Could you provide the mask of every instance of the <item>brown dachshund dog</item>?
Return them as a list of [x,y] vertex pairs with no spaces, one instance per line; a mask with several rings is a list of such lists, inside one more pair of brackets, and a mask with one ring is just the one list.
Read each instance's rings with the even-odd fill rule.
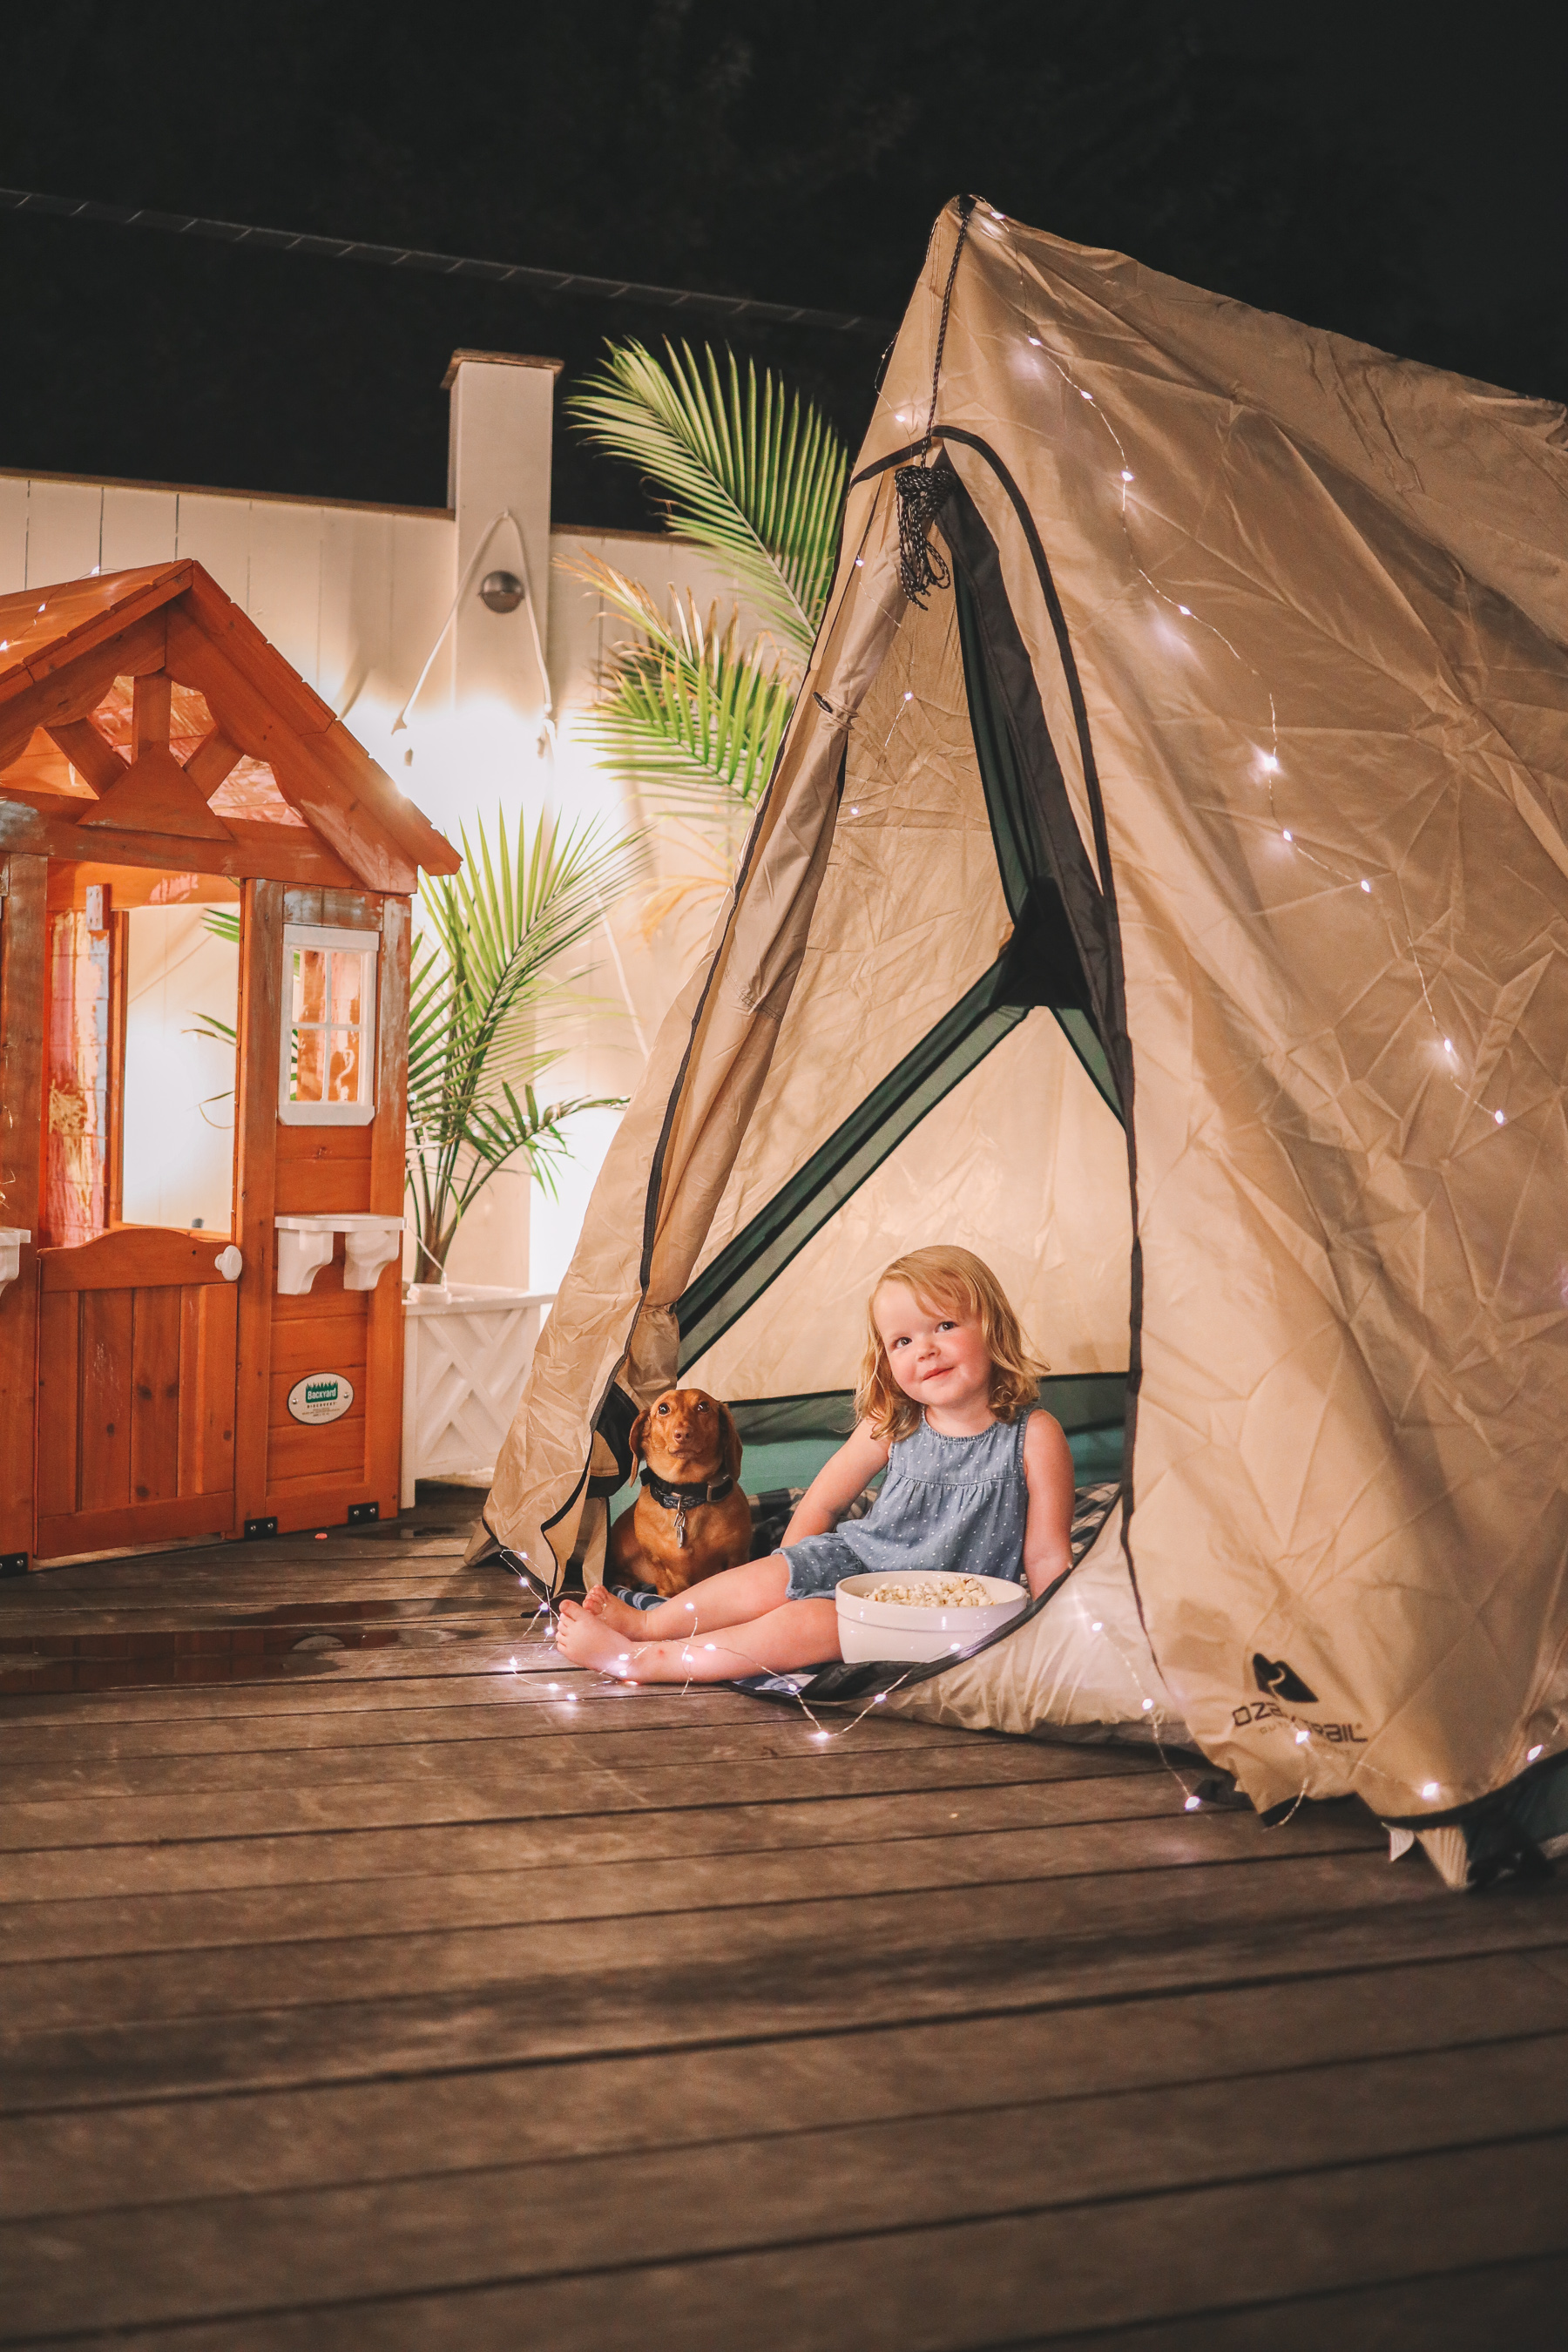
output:
[[750,1505],[737,1484],[743,1449],[731,1415],[722,1402],[698,1388],[668,1389],[634,1422],[628,1441],[635,1459],[644,1464],[642,1490],[634,1507],[616,1520],[609,1539],[605,1578],[655,1585],[662,1598],[674,1597],[691,1584],[749,1559],[752,1532]]

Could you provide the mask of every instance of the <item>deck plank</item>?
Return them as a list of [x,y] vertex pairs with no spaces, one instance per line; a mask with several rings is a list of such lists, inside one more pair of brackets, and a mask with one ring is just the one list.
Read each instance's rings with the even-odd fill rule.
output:
[[[350,2345],[367,2352],[458,2352],[547,2343],[553,2352],[644,2352],[650,2342],[679,2345],[684,2352],[732,2352],[741,2312],[749,2352],[797,2352],[804,2343],[833,2352],[942,2352],[1026,2341],[1048,2345],[1053,2334],[1377,2284],[1394,2269],[1418,2275],[1561,2255],[1568,2230],[1559,2175],[1548,2158],[1560,2141],[1448,2149],[1331,2169],[1045,2209],[1011,2210],[996,2219],[935,2223],[662,2262],[595,2262],[594,2268],[550,2276],[548,2236],[540,2231],[534,2277],[514,2282],[493,2258],[485,2277],[432,2292],[336,2302],[324,2278],[307,2310],[291,2283],[288,2308],[184,2327],[179,2341],[199,2352],[297,2352]],[[206,2300],[221,2303],[228,2266],[220,2245]],[[57,2236],[61,2270],[80,2260],[75,2231]],[[360,2228],[386,2234],[380,2200],[368,2203]],[[1396,2245],[1389,2244],[1389,2216],[1405,2216]],[[119,2331],[76,2341],[126,2341]]]
[[[832,1845],[766,1854],[728,1849],[697,1859],[654,1858],[638,1852],[615,1863],[595,1854],[559,1866],[398,1878],[228,1890],[18,1906],[0,1926],[0,1968],[28,1962],[205,1949],[259,1949],[273,1943],[321,1942],[384,1934],[394,1902],[400,1936],[591,1918],[619,1919],[881,1892],[911,1893],[1181,1868],[1192,1864],[1274,1864],[1281,1857],[1256,1820],[1227,1814],[1204,1821],[1188,1817],[1168,1801],[1154,1819]],[[1361,1853],[1373,1843],[1360,1825],[1319,1818],[1301,1825],[1291,1852]],[[0,2002],[12,1979],[0,1973]]]
[[[1191,2083],[1246,2087],[1289,2051],[1293,2071],[1513,2042],[1540,2053],[1568,2031],[1568,1988],[1521,1957],[1508,1956],[1159,1997],[1139,2001],[883,2024],[858,2034],[805,2034],[671,2052],[599,2049],[563,2062],[486,2063],[463,2071],[337,2084],[33,2113],[0,2136],[0,2210],[15,2218],[126,2203],[138,2184],[154,2180],[162,2202],[662,2147],[913,2116],[983,2110],[1025,2096],[1075,2100]],[[766,2078],[766,2111],[759,2116],[758,2071]]]
[[[291,2300],[300,2273],[331,2278],[333,2298],[346,2302],[591,2269],[600,2252],[605,2214],[615,2214],[616,2260],[640,2266],[978,2222],[1009,2208],[1031,2217],[1262,2178],[1299,2194],[1305,2175],[1504,2142],[1505,2162],[1533,2145],[1536,2172],[1552,2167],[1568,2136],[1568,2035],[1550,2040],[1257,2077],[1244,2098],[1227,2083],[971,2109],[689,2143],[678,2147],[481,2168],[375,2183],[189,2200],[175,2242],[153,2226],[157,2210],[132,2202],[74,2217],[68,2227],[76,2262],[48,2276],[39,2256],[59,2224],[0,2226],[0,2270],[40,2283],[13,2305],[8,2324],[42,2334],[93,2324],[174,2324],[203,2314],[215,2274],[236,2309],[267,2310]],[[1568,2215],[1558,2214],[1559,2237],[1536,2238],[1531,2251],[1560,2251],[1568,2236]]]
[[665,1810],[658,1814],[541,1815],[512,1811],[489,1820],[289,1833],[12,1853],[5,1867],[17,1933],[26,1933],[26,1904],[95,1903],[106,1897],[342,1884],[468,1872],[504,1872],[646,1856],[654,1862],[688,1854],[758,1853],[920,1837],[991,1834],[1008,1829],[1164,1816],[1183,1808],[1183,1790],[1159,1775],[1124,1774],[859,1796],[838,1790],[784,1801]]

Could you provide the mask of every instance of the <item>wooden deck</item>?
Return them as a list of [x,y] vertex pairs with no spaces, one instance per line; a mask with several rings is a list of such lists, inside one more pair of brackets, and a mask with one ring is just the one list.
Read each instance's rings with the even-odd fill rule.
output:
[[1349,1807],[1311,1809],[1270,1832],[1245,1811],[1184,1811],[1190,1783],[1142,1754],[958,1735],[874,1718],[826,1744],[799,1717],[738,1696],[609,1691],[526,1643],[514,1586],[459,1564],[469,1500],[447,1498],[392,1527],[60,1570],[0,1587],[5,1820],[3,2339],[8,2343],[158,2343],[234,2351],[505,2352],[883,2352],[1040,2345],[1217,2352],[1250,2347],[1555,2347],[1568,2326],[1568,1882],[1455,1898]]

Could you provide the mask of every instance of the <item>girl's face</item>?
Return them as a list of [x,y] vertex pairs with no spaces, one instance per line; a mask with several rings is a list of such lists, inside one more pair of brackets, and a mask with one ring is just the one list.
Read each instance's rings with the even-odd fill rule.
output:
[[873,1307],[873,1318],[899,1388],[919,1404],[957,1412],[989,1399],[992,1367],[978,1316],[921,1302],[901,1284],[889,1283],[878,1291]]

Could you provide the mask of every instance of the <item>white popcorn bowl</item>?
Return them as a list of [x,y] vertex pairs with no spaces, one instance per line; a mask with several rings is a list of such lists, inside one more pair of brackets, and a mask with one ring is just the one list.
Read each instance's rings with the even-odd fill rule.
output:
[[929,1663],[966,1649],[1005,1625],[1026,1605],[1030,1595],[1024,1585],[994,1577],[976,1577],[991,1597],[985,1604],[926,1608],[870,1599],[874,1586],[894,1580],[910,1584],[938,1580],[917,1574],[885,1572],[847,1577],[837,1585],[836,1593],[840,1649],[846,1662],[910,1661]]

